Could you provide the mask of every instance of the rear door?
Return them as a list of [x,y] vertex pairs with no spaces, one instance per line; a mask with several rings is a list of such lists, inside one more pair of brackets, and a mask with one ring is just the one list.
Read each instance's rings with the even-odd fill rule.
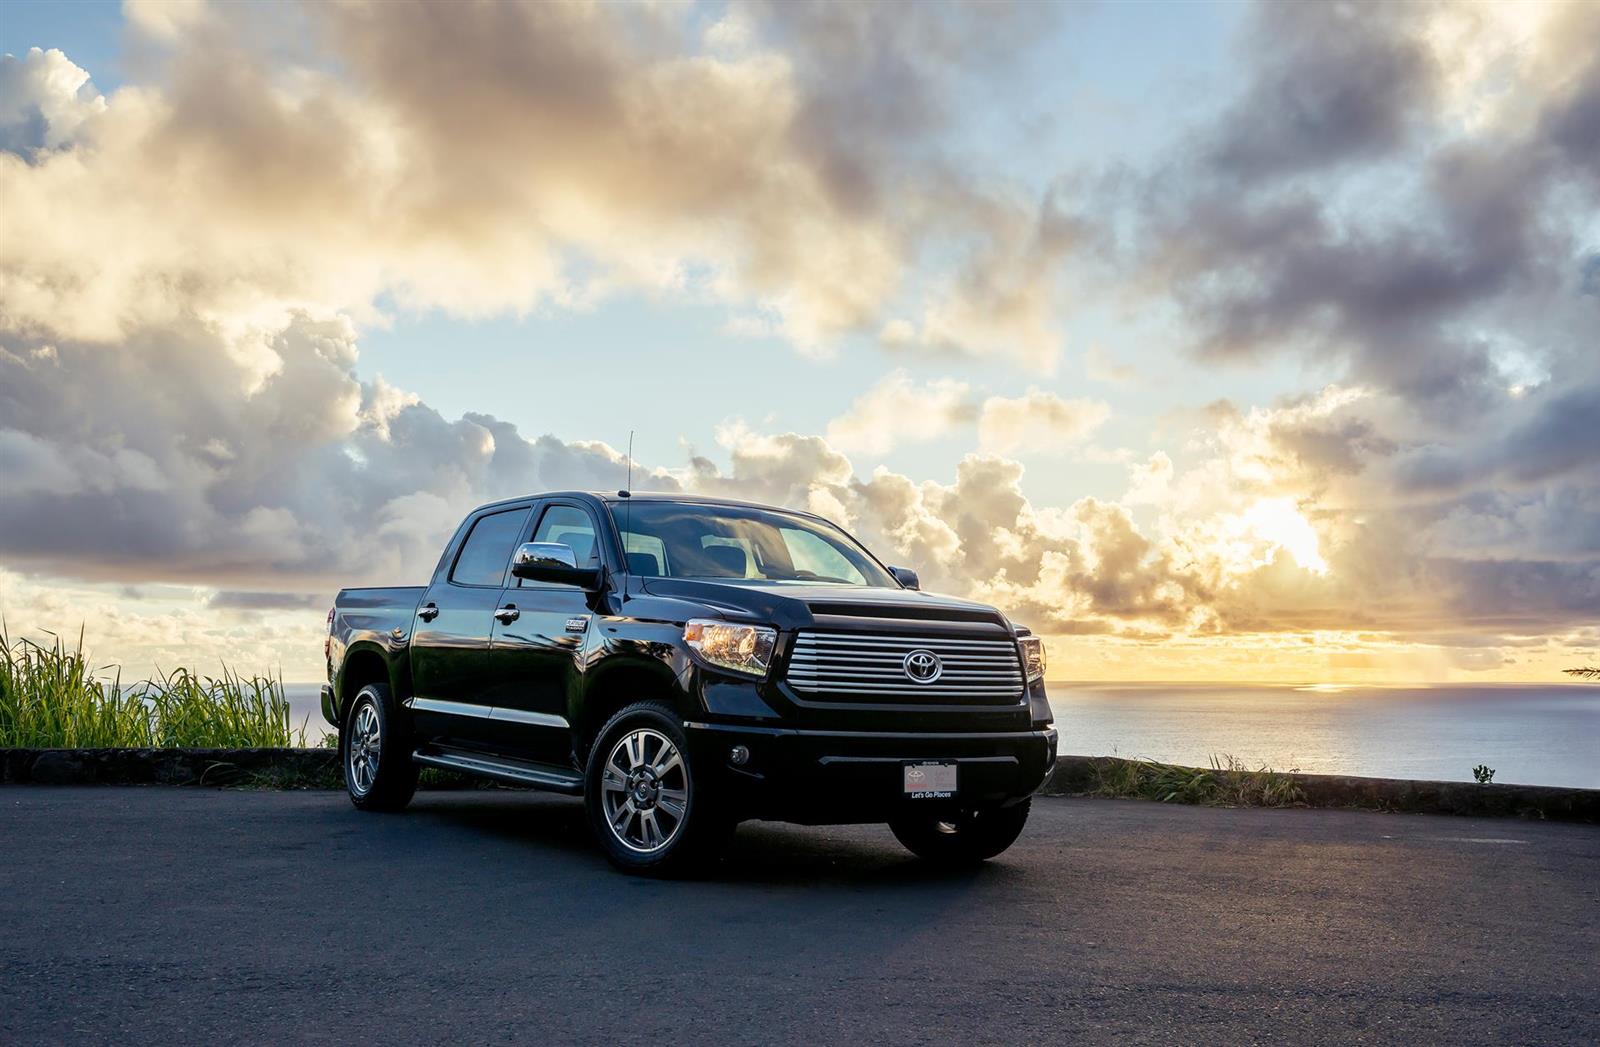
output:
[[448,563],[443,565],[421,601],[410,647],[413,687],[412,703],[418,733],[428,740],[480,743],[493,737],[490,720],[490,648],[512,553],[524,538],[530,515],[529,505],[487,511],[472,520]]
[[[582,662],[593,619],[592,594],[576,586],[538,582],[512,577],[503,595],[502,606],[518,611],[515,620],[496,622],[490,666],[495,680],[491,693],[497,724],[506,740],[537,760],[566,765],[571,755],[570,710],[581,683]],[[560,543],[572,548],[578,567],[601,565],[596,521],[589,509],[576,502],[550,501],[541,507],[531,541]]]

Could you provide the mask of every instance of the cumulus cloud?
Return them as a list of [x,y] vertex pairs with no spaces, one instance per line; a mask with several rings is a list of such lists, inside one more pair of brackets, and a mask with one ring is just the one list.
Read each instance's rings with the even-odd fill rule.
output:
[[158,41],[173,42],[194,31],[206,22],[211,14],[209,0],[123,0],[122,10],[129,24],[141,33]]
[[1065,399],[1048,391],[1032,390],[1023,396],[1014,398],[992,397],[983,402],[978,424],[979,441],[985,450],[1004,455],[1021,450],[1037,454],[1058,454],[1084,439],[1110,416],[1110,407],[1102,402],[1083,399]]
[[969,399],[967,384],[953,379],[936,379],[922,383],[914,382],[909,373],[902,369],[890,373],[852,403],[847,411],[829,423],[826,434],[829,443],[844,451],[880,455],[901,444],[933,439],[944,435],[953,427],[970,423],[977,414]]
[[1224,114],[1205,150],[1209,163],[1239,183],[1323,166],[1350,164],[1403,146],[1412,131],[1420,128],[1436,93],[1440,72],[1434,55],[1417,29],[1423,12],[1409,5],[1362,7],[1336,4],[1262,5],[1246,45],[1259,57],[1252,83]]
[[[451,422],[421,402],[355,376],[356,340],[349,322],[296,316],[261,348],[273,361],[265,374],[229,353],[225,338],[202,322],[138,332],[118,348],[60,340],[47,357],[26,351],[13,335],[0,352],[0,455],[9,481],[0,502],[0,556],[13,565],[80,576],[278,587],[325,585],[342,574],[350,583],[425,572],[466,504],[541,488],[597,486],[616,477],[622,457],[608,446],[525,437],[511,424],[476,413]],[[646,474],[639,486],[671,482]]]
[[975,424],[979,447],[987,453],[1061,454],[1080,443],[1111,415],[1107,403],[1085,399],[1066,399],[1048,391],[1033,389],[1018,397],[993,396],[982,398],[972,395],[967,383],[945,378],[917,383],[905,369],[893,371],[853,402],[847,411],[830,422],[825,433],[829,444],[846,453],[882,454],[898,446],[949,435],[953,429]]
[[[1207,411],[1194,441],[1201,458],[1185,470],[1154,459],[1134,471],[1129,499],[1160,507],[1164,530],[1226,545],[1230,535],[1203,520],[1249,521],[1253,506],[1288,498],[1331,547],[1325,606],[1404,632],[1458,613],[1500,628],[1573,627],[1593,600],[1593,505],[1600,483],[1595,391],[1600,388],[1600,308],[1584,288],[1600,202],[1593,115],[1600,111],[1600,59],[1586,41],[1600,33],[1600,12],[1591,4],[1261,5],[1245,42],[1246,86],[1169,159],[1128,182],[1118,266],[1138,295],[1157,290],[1193,353],[1217,367],[1238,367],[1289,354],[1339,380],[1320,394],[1246,409],[1220,403]],[[1279,586],[1257,612],[1227,616],[1231,628],[1293,623],[1296,594]]]
[[960,460],[953,483],[920,482],[881,467],[867,478],[856,474],[849,460],[820,438],[798,434],[760,434],[743,427],[724,428],[721,439],[732,460],[727,472],[702,459],[687,484],[694,489],[806,507],[847,527],[893,560],[916,565],[929,587],[996,601],[1043,628],[1083,631],[1085,621],[1098,620],[1111,632],[1120,619],[1174,623],[1185,619],[1193,595],[1173,568],[1168,553],[1135,526],[1126,508],[1085,498],[1067,509],[1036,509],[1022,491],[1023,465],[996,455],[972,454]]
[[[817,435],[722,427],[718,452],[636,472],[636,486],[724,493],[809,508],[846,525],[939,588],[995,601],[1040,630],[1150,649],[1251,633],[1263,644],[1317,642],[1355,661],[1381,642],[1514,652],[1536,635],[1588,636],[1600,598],[1600,357],[1595,352],[1600,63],[1593,5],[1413,6],[1265,5],[1240,91],[1162,164],[1128,173],[1088,208],[1055,182],[1041,194],[990,175],[947,148],[962,107],[1039,28],[1044,7],[746,5],[708,22],[672,5],[350,3],[305,8],[306,39],[260,45],[239,5],[129,4],[128,17],[161,56],[153,77],[106,96],[60,51],[0,58],[0,553],[6,605],[78,620],[115,604],[107,585],[176,583],[161,611],[120,621],[116,641],[164,656],[163,628],[255,655],[241,621],[300,622],[335,585],[421,577],[466,505],[534,489],[615,485],[621,457],[608,445],[535,434],[481,412],[452,418],[360,367],[359,332],[397,308],[474,316],[593,305],[624,289],[721,304],[733,324],[824,354],[863,334],[917,362],[980,356],[1048,375],[1063,351],[1064,275],[1101,247],[1115,288],[1156,313],[1217,368],[1292,355],[1327,385],[1319,392],[1172,413],[1183,442],[1129,460],[1125,496],[1037,504],[1013,455],[1077,445],[1109,417],[1107,405],[1046,390],[980,400],[964,382],[891,372]],[[858,459],[973,424],[979,448],[936,479],[857,467]],[[1125,384],[1142,375],[1093,346],[1083,357],[1090,380]],[[61,588],[21,572],[79,580]]]
[[90,82],[89,74],[72,62],[58,49],[43,50],[35,47],[19,58],[9,55],[0,60],[0,149],[27,159],[40,150],[61,148],[71,143],[82,127],[105,111],[105,101]]
[[[1197,350],[1223,361],[1291,351],[1348,363],[1355,380],[1394,390],[1435,421],[1496,409],[1507,399],[1496,361],[1514,350],[1553,379],[1586,377],[1595,307],[1578,292],[1582,259],[1591,250],[1583,216],[1600,202],[1582,136],[1568,134],[1600,102],[1600,63],[1590,49],[1574,52],[1572,35],[1592,39],[1600,24],[1592,4],[1549,5],[1544,27],[1527,40],[1498,35],[1500,23],[1463,16],[1457,6],[1264,5],[1258,32],[1273,37],[1236,107],[1200,131],[1194,148],[1146,180],[1136,202],[1143,223],[1132,244],[1144,279],[1173,291]],[[1465,124],[1443,97],[1467,92],[1517,115]],[[1470,86],[1450,81],[1462,51],[1494,49],[1496,58]]]
[[[13,322],[76,338],[115,342],[140,323],[162,322],[186,310],[280,328],[287,309],[342,310],[362,319],[382,293],[408,308],[443,308],[467,315],[589,302],[623,286],[684,293],[765,310],[796,345],[825,352],[840,333],[879,330],[928,236],[954,237],[972,260],[928,296],[940,347],[966,352],[1021,352],[1043,362],[1054,319],[1029,306],[1049,223],[1030,233],[1032,205],[1012,189],[946,163],[929,163],[969,53],[954,40],[1001,48],[1029,29],[1029,20],[946,6],[908,17],[834,12],[829,4],[755,8],[741,46],[706,48],[689,13],[673,8],[575,4],[350,3],[306,8],[316,50],[258,52],[245,10],[135,5],[129,16],[168,45],[163,81],[101,98],[59,52],[6,60],[7,141],[52,149],[35,171],[2,170],[17,248],[1,259]],[[85,215],[114,247],[88,264],[82,251]]]
[[[750,9],[746,26],[703,37],[684,10],[579,4],[351,4],[310,6],[303,12],[314,47],[258,46],[249,12],[233,6],[130,4],[128,20],[165,55],[154,79],[103,97],[60,51],[0,59],[0,193],[6,201],[0,248],[0,453],[9,479],[0,502],[0,554],[16,565],[102,577],[189,579],[246,587],[415,573],[465,503],[527,489],[613,483],[618,455],[606,445],[532,436],[485,414],[446,420],[413,393],[356,374],[359,326],[381,319],[377,301],[472,315],[590,302],[621,286],[655,288],[761,310],[801,347],[822,348],[843,331],[876,331],[941,203],[964,200],[966,218],[936,226],[1003,264],[1015,236],[983,225],[1023,204],[948,163],[925,166],[974,54],[1001,52],[1033,23],[953,6],[907,17],[796,4]],[[872,84],[894,86],[870,112],[850,100]],[[639,485],[677,483],[660,471]],[[979,326],[984,305],[961,305]]]

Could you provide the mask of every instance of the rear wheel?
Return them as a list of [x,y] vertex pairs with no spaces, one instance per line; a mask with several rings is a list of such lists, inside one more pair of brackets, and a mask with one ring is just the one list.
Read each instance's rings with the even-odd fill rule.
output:
[[921,815],[902,817],[889,823],[890,830],[906,848],[924,860],[950,866],[975,865],[1004,852],[1016,841],[1025,826],[1032,802],[1026,800],[1009,807],[983,808],[946,815]]
[[349,797],[357,808],[373,811],[399,811],[408,805],[416,789],[418,769],[411,757],[408,736],[392,711],[386,684],[368,684],[359,691],[348,712],[340,735],[342,763]]
[[585,801],[593,832],[611,862],[622,870],[647,875],[678,875],[699,870],[715,858],[734,827],[702,790],[692,763],[686,737],[677,717],[666,706],[647,702],[628,706],[613,716],[601,730],[588,756],[585,783]]

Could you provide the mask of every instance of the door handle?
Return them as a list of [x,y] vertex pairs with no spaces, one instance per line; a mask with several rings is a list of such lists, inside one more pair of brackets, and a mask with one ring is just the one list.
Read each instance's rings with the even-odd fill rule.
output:
[[422,606],[416,614],[423,622],[430,622],[439,615],[439,610],[435,604],[430,602]]
[[494,617],[503,624],[509,624],[514,621],[520,616],[520,612],[514,604],[508,604],[494,613]]

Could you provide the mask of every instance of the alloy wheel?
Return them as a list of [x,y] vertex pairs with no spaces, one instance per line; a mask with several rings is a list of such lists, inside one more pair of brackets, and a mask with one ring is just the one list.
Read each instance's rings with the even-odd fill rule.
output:
[[351,790],[358,796],[363,796],[370,791],[375,781],[382,749],[381,726],[377,710],[370,701],[362,704],[357,710],[352,723],[347,755],[347,772]]
[[658,852],[669,845],[678,835],[686,820],[690,789],[687,765],[675,743],[662,733],[645,727],[625,732],[608,754],[602,773],[601,784],[604,813],[614,838],[631,850],[643,854]]

